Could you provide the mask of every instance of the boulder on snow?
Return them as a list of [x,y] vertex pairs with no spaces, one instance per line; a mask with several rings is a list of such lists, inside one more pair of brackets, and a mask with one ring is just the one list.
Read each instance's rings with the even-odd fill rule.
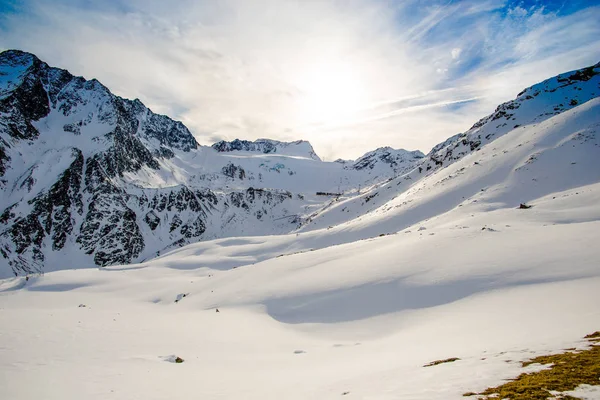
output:
[[170,355],[168,356],[160,356],[159,358],[163,359],[165,361],[173,363],[183,363],[185,360],[182,358],[178,356],[174,355]]

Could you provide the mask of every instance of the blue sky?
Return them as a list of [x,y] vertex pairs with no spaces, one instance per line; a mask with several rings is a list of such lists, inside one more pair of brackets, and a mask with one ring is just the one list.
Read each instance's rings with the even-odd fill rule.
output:
[[470,127],[476,120],[492,112],[498,103],[514,98],[520,90],[555,74],[600,62],[600,1],[535,1],[467,0],[463,1],[323,0],[242,0],[198,1],[118,0],[97,2],[85,0],[1,0],[0,5],[0,49],[17,48],[35,53],[44,61],[90,79],[97,78],[119,96],[139,98],[152,109],[183,121],[204,145],[220,139],[268,137],[281,140],[310,139],[319,154],[328,159],[356,157],[370,149],[384,145],[427,151],[435,144]]

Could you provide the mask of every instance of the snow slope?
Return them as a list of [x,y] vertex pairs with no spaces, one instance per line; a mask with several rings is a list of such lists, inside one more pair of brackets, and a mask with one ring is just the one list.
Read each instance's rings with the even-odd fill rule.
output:
[[[314,211],[309,220],[294,232],[281,235],[227,237],[190,244],[141,263],[90,269],[75,269],[0,280],[0,398],[31,399],[138,399],[284,399],[462,399],[465,392],[478,392],[541,366],[521,367],[519,361],[568,348],[589,346],[581,337],[600,329],[600,251],[597,245],[600,219],[600,99],[597,95],[598,77],[584,68],[537,85],[540,95],[519,99],[519,107],[502,106],[467,132],[440,144],[410,170],[331,201]],[[226,155],[250,163],[284,155],[236,150]],[[582,96],[556,112],[544,95]],[[598,399],[598,387],[582,387],[572,395]],[[458,361],[424,368],[428,362],[458,356]],[[186,155],[160,162],[179,163],[185,172]],[[316,163],[309,157],[286,156],[298,163]],[[239,177],[240,169],[230,168],[227,172]],[[139,187],[136,196],[153,189]],[[513,110],[509,124],[504,110]]]
[[[599,328],[600,270],[598,266],[597,233],[600,226],[600,185],[594,184],[536,199],[532,209],[460,210],[430,223],[426,232],[413,231],[269,260],[229,270],[228,257],[248,250],[244,239],[224,239],[198,244],[211,248],[190,265],[183,253],[143,265],[55,272],[29,279],[15,278],[2,282],[0,298],[2,331],[0,394],[5,398],[77,398],[154,399],[169,398],[324,399],[345,397],[361,399],[461,399],[464,392],[481,390],[520,373],[519,360],[565,348],[585,346],[580,337]],[[454,363],[423,369],[424,363],[452,356],[462,359]],[[252,239],[256,253],[271,242],[269,238]],[[184,358],[183,365],[167,362],[172,355]]]

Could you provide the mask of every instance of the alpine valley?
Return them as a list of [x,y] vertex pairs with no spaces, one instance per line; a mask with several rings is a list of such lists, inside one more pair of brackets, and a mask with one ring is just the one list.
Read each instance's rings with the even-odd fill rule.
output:
[[[464,132],[448,138],[426,153],[381,147],[355,160],[322,161],[307,141],[235,140],[201,147],[184,124],[150,111],[141,101],[118,98],[102,84],[47,65],[32,54],[11,50],[0,54],[0,279],[0,398],[7,399],[410,399],[535,399],[560,398],[599,399],[598,344],[600,317],[600,63],[553,77],[525,89]],[[548,361],[548,354],[565,356],[563,361]],[[548,378],[537,384],[539,373]]]

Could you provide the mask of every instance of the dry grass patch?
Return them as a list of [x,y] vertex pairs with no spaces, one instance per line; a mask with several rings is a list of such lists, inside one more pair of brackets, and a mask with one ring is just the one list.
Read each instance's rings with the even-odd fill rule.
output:
[[454,357],[452,358],[451,358],[440,360],[436,360],[422,366],[424,367],[428,367],[438,365],[443,363],[447,363],[454,362],[461,359]]
[[600,341],[600,331],[599,331],[594,332],[594,333],[586,335],[584,338],[590,340],[588,341],[596,342]]
[[481,399],[495,398],[517,400],[545,400],[549,398],[570,399],[576,399],[576,397],[561,395],[553,395],[552,392],[562,392],[574,390],[581,384],[600,385],[600,346],[595,345],[600,339],[600,330],[585,337],[592,345],[589,349],[577,351],[567,351],[562,353],[537,357],[522,363],[523,367],[535,364],[549,365],[549,368],[534,373],[523,373],[516,378],[500,386],[489,388],[480,393],[467,392],[463,396],[472,396],[477,395]]

